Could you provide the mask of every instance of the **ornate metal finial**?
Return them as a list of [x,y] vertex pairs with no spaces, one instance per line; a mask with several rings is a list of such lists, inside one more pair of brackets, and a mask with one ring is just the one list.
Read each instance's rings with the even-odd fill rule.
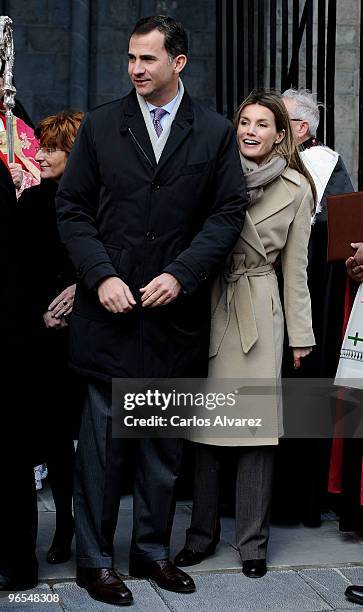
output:
[[5,109],[8,149],[7,158],[8,156],[8,163],[14,162],[14,149],[13,126],[13,115],[12,110],[15,105],[15,99],[16,90],[13,84],[14,47],[13,40],[12,20],[6,16],[0,16],[0,58],[3,77],[4,105]]

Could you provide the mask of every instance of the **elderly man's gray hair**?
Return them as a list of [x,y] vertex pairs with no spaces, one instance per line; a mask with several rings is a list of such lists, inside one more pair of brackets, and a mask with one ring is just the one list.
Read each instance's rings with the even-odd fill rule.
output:
[[315,137],[319,123],[320,116],[319,115],[319,106],[323,106],[314,100],[312,93],[306,89],[288,89],[282,93],[282,97],[288,98],[294,101],[296,105],[296,118],[299,118],[308,122],[310,135]]

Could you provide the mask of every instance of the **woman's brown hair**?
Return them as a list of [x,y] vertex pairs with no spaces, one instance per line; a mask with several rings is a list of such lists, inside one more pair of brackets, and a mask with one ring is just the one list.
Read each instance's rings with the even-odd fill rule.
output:
[[41,146],[59,149],[63,151],[69,155],[82,120],[84,116],[83,111],[62,111],[58,114],[49,116],[41,120],[38,124],[34,132],[39,141]]
[[277,132],[285,131],[284,137],[280,143],[274,145],[271,155],[277,154],[285,158],[288,166],[305,176],[309,183],[312,191],[315,205],[316,205],[317,195],[315,185],[311,176],[300,157],[299,152],[290,123],[289,117],[283,102],[282,97],[279,93],[265,90],[257,90],[251,92],[238,108],[235,114],[233,123],[237,132],[242,112],[248,105],[254,104],[258,104],[267,108],[274,114],[276,127]]

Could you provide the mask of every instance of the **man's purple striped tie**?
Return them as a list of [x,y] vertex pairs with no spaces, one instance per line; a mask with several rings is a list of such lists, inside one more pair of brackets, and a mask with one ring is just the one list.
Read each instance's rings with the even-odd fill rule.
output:
[[163,131],[163,128],[161,124],[161,120],[164,115],[168,112],[162,108],[157,107],[152,111],[154,116],[153,121],[153,123],[158,139]]

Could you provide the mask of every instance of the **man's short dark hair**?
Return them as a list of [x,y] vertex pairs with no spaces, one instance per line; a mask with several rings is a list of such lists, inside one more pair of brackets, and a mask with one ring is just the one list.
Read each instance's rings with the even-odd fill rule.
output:
[[135,34],[139,35],[146,34],[156,29],[165,35],[164,45],[167,52],[170,57],[173,58],[180,54],[187,55],[188,53],[188,37],[183,25],[179,22],[169,17],[162,15],[158,15],[140,19],[136,24],[131,34],[131,36]]

